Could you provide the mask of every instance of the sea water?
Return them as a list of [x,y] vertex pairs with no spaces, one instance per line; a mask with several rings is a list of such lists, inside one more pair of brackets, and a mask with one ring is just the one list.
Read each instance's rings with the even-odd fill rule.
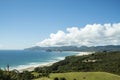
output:
[[19,69],[17,70],[26,68],[30,67],[34,67],[32,66],[36,67],[38,66],[47,64],[55,62],[62,60],[67,56],[74,55],[78,54],[78,52],[54,52],[38,51],[34,51],[18,50],[0,50],[0,68],[3,69],[5,68],[8,63],[10,65],[10,69]]

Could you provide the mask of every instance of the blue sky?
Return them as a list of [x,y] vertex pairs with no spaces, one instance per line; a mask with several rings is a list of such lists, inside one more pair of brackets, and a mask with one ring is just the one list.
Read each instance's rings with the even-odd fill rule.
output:
[[48,38],[51,33],[55,33],[59,30],[65,31],[67,27],[72,27],[76,26],[80,28],[81,26],[81,28],[88,24],[92,24],[96,23],[96,24],[115,23],[119,23],[120,21],[120,0],[0,0],[0,49],[21,49],[35,45],[36,43]]

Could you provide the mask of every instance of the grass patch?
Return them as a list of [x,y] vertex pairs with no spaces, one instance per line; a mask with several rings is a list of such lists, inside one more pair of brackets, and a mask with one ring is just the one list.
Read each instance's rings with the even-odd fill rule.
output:
[[43,78],[33,79],[34,80],[54,80],[46,77],[41,77]]
[[47,77],[36,79],[34,80],[54,80],[55,77],[61,78],[65,77],[63,78],[66,78],[66,80],[120,80],[120,76],[114,74],[103,72],[71,72],[67,73],[52,73],[50,74],[50,78],[45,78]]
[[51,73],[50,78],[54,79],[56,77],[61,78],[59,77],[64,77],[68,80],[75,80],[73,79],[80,80],[120,80],[120,76],[119,76],[112,74],[104,72],[72,72],[70,73],[60,73],[52,74]]

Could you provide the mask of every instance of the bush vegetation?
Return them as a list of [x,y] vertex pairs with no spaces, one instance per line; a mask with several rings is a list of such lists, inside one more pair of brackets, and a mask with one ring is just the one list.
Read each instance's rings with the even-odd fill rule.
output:
[[[119,75],[120,75],[120,53],[119,51],[109,52],[106,51],[102,52],[97,52],[89,55],[79,56],[69,56],[67,57],[63,60],[55,63],[51,66],[45,67],[40,67],[34,68],[36,69],[32,72],[26,71],[20,72],[16,70],[10,71],[9,70],[9,65],[7,65],[7,70],[1,70],[0,68],[0,80],[30,80],[40,77],[48,77],[49,79],[49,74],[52,73],[58,73],[75,72],[106,72],[113,73]],[[57,76],[56,78],[53,79],[56,80],[66,80],[66,78],[62,77],[58,78]],[[37,76],[34,75],[33,72],[38,74],[37,75]],[[76,80],[76,78],[73,79]],[[87,77],[82,77],[85,78]]]
[[112,52],[108,52],[104,51],[105,52],[97,52],[89,55],[79,56],[69,56],[67,57],[63,60],[55,63],[51,66],[47,67],[38,67],[34,70],[37,72],[42,73],[40,72],[53,73],[57,73],[72,72],[95,72],[99,71],[104,72],[108,72],[120,75],[120,52],[116,51]]

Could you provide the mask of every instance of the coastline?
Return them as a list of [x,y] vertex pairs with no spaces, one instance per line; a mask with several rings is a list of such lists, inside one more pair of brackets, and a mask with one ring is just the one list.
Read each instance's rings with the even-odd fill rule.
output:
[[75,56],[81,56],[88,55],[93,53],[95,52],[81,52]]
[[[52,66],[51,65],[53,64],[59,61],[61,61],[59,60],[57,61],[49,62],[42,64],[32,65],[27,67],[23,67],[19,69],[20,68],[17,69],[16,67],[17,70],[21,72],[26,71],[32,71],[37,67]],[[74,55],[76,56],[80,56],[87,55],[94,53],[95,52],[79,52],[75,51],[69,51],[71,52],[79,53]],[[62,60],[65,58],[61,59]]]
[[38,67],[50,66],[55,63],[58,61],[54,62],[50,62],[45,64],[38,64],[38,66],[33,66],[25,68],[22,68],[17,71],[21,71],[19,72],[27,71],[34,71],[35,68]]
[[[55,63],[59,61],[47,62],[46,63],[36,63],[36,64],[32,64],[32,65],[20,65],[15,67],[10,67],[11,72],[12,70],[18,70],[19,72],[23,72],[23,71],[34,71],[35,68],[38,67],[50,66]],[[59,60],[60,61],[60,60]]]

